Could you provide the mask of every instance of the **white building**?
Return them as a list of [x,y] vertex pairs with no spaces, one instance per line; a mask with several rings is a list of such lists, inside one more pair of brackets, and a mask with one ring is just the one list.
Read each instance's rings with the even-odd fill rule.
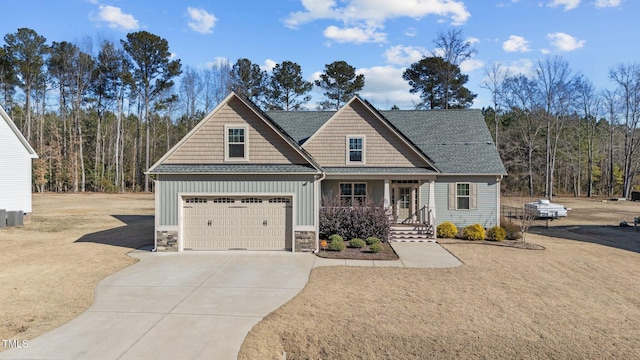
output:
[[39,158],[36,153],[2,107],[0,107],[0,209],[4,209],[8,211],[16,211],[21,210],[25,213],[32,213],[32,159]]

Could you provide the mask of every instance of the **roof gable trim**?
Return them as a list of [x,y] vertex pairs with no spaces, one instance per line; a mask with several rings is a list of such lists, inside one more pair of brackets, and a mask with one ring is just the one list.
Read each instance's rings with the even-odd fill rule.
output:
[[27,151],[31,159],[36,159],[39,157],[35,151],[24,136],[17,127],[5,111],[1,105],[0,107],[0,115],[5,121],[14,134],[18,139]]
[[437,172],[439,172],[438,168],[434,165],[432,160],[430,159],[415,145],[407,139],[407,137],[403,134],[394,126],[372,105],[368,101],[361,99],[357,94],[335,113],[314,133],[303,142],[307,143],[313,139],[318,134],[322,132],[329,123],[343,112],[345,108],[349,106],[354,102],[358,102],[364,106],[369,111],[385,126],[409,148],[427,164]]
[[146,173],[153,173],[156,168],[161,165],[183,145],[192,136],[203,127],[205,123],[215,116],[220,110],[234,98],[239,100],[246,106],[271,128],[278,135],[306,160],[319,172],[321,172],[321,168],[296,142],[289,138],[284,134],[283,130],[278,127],[261,111],[251,102],[247,99],[239,95],[232,91],[226,98],[222,101],[176,144],[155,163],[148,169]]

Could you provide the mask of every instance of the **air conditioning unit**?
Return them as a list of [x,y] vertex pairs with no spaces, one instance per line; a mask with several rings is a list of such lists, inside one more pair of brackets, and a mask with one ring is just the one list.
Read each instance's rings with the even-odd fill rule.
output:
[[23,224],[23,218],[24,214],[22,210],[18,210],[20,211],[8,211],[7,214],[7,226],[22,226]]

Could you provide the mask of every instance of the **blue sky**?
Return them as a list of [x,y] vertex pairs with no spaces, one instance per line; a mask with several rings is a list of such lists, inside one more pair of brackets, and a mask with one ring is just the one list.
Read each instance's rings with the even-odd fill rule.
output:
[[[479,96],[472,107],[490,106],[490,93],[481,87],[485,77],[482,69],[493,62],[500,62],[513,72],[530,73],[538,60],[557,55],[567,59],[573,72],[584,74],[598,89],[613,88],[607,73],[614,65],[639,62],[640,6],[638,0],[468,0],[238,0],[234,1],[172,0],[29,0],[4,2],[0,34],[14,33],[21,27],[31,28],[46,38],[49,44],[53,41],[70,41],[81,45],[89,38],[98,46],[100,39],[121,40],[130,32],[145,30],[168,40],[171,52],[186,66],[203,68],[220,59],[227,59],[232,65],[238,58],[245,57],[269,70],[274,64],[286,60],[297,62],[308,80],[315,79],[327,63],[343,59],[365,74],[365,87],[360,94],[382,110],[395,105],[409,109],[418,99],[417,94],[410,94],[408,84],[402,80],[402,72],[413,62],[434,51],[433,40],[438,32],[453,27],[460,28],[479,52],[460,67],[470,78],[467,86]],[[321,98],[316,88],[311,108]]]

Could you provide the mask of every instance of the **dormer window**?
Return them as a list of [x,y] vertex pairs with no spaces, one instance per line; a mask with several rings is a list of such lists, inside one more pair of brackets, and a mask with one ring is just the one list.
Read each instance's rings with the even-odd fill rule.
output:
[[230,125],[225,127],[225,160],[234,161],[241,161],[248,160],[248,156],[247,145],[248,141],[247,134],[247,126],[234,126]]
[[364,151],[365,147],[365,140],[364,136],[347,136],[347,163],[352,163],[365,164],[365,155]]

